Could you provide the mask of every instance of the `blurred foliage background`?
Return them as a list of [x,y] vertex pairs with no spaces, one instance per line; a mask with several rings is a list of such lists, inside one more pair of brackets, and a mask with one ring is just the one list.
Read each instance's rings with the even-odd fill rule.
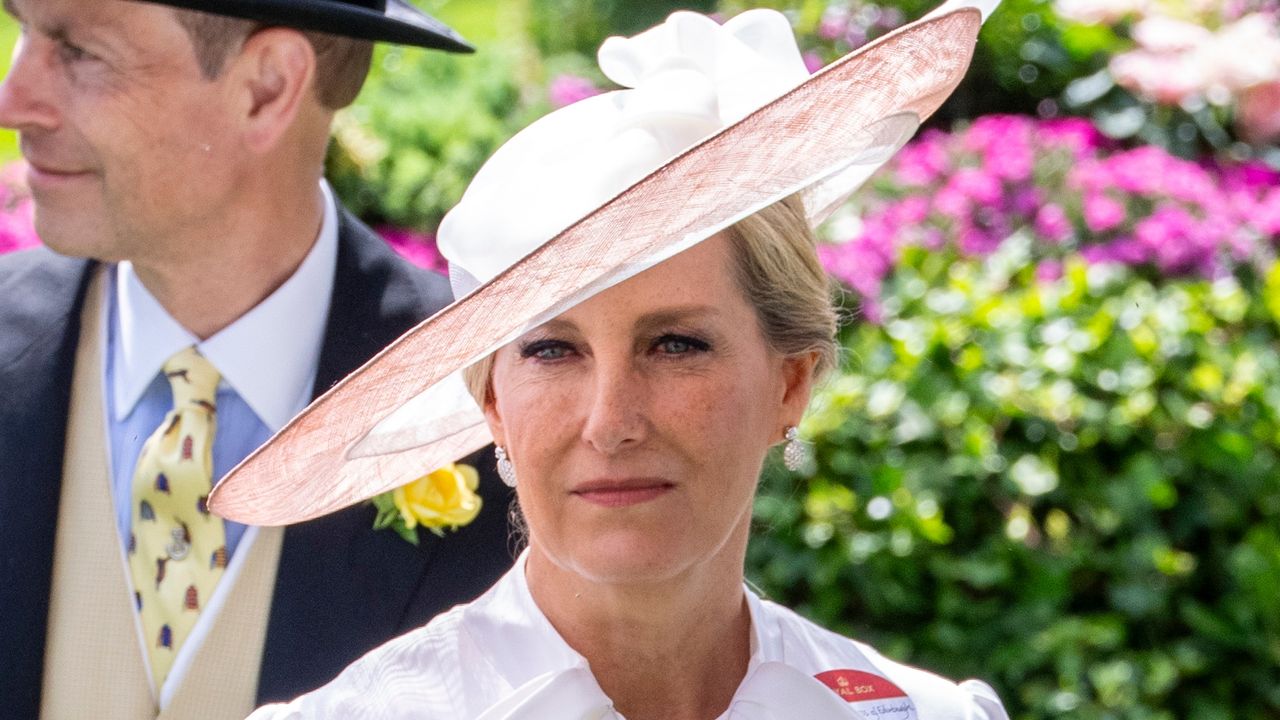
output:
[[[1109,720],[1274,720],[1280,717],[1280,234],[1280,10],[1275,0],[1007,0],[985,26],[969,78],[918,137],[822,230],[821,258],[842,287],[844,362],[819,392],[802,431],[815,443],[816,463],[799,475],[771,465],[761,486],[747,576],[766,594],[830,627],[951,677],[982,677],[997,687],[1014,718]],[[481,163],[499,144],[542,113],[607,88],[594,63],[594,49],[605,36],[644,29],[678,6],[731,15],[764,4],[788,13],[812,69],[928,11],[933,0],[598,0],[424,0],[420,4],[476,41],[476,57],[447,57],[410,49],[379,48],[373,76],[357,104],[339,117],[329,161],[331,179],[346,202],[414,260],[439,268],[431,233]],[[0,250],[31,244],[28,203],[12,171],[0,176]],[[0,135],[0,157],[16,158],[12,134]],[[0,22],[0,41],[12,42],[13,24]]]

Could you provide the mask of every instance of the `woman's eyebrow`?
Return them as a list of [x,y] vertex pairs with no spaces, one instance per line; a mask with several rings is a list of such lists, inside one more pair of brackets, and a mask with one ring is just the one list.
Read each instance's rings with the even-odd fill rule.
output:
[[719,308],[709,305],[691,305],[672,308],[666,308],[646,314],[637,319],[634,325],[636,329],[641,332],[658,330],[683,323],[715,317],[720,314]]
[[[633,328],[637,333],[642,334],[668,329],[673,325],[716,317],[721,314],[720,308],[709,305],[691,305],[665,308],[642,315],[634,321]],[[570,320],[562,318],[554,318],[530,331],[555,335],[571,335],[579,332],[579,326]]]
[[577,331],[577,325],[570,321],[560,318],[554,318],[529,331],[532,332],[537,332],[555,334],[560,334],[573,333]]

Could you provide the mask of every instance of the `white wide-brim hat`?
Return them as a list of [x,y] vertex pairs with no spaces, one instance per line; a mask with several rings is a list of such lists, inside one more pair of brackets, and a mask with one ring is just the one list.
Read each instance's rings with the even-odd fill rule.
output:
[[954,90],[968,67],[982,22],[1000,0],[951,0],[921,20],[901,27],[809,76],[786,18],[773,10],[750,10],[722,24],[686,11],[633,38],[610,38],[599,51],[602,71],[625,89],[596,96],[549,114],[509,140],[483,167],[438,232],[457,300],[411,330],[306,408],[218,484],[208,503],[221,516],[252,525],[283,525],[314,518],[405,484],[492,442],[483,414],[461,380],[461,370],[604,289],[646,270],[772,204],[799,192],[811,226],[819,223],[901,147]]

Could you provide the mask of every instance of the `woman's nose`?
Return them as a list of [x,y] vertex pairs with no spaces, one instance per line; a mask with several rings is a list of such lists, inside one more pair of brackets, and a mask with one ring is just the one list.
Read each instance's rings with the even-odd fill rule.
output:
[[56,84],[50,68],[51,59],[42,50],[39,42],[22,36],[15,47],[10,69],[0,86],[0,127],[25,132],[56,129],[59,122],[59,114],[52,94]]
[[601,454],[612,455],[639,444],[643,441],[648,429],[643,398],[646,394],[643,377],[628,363],[599,363],[597,367],[590,392],[587,418],[582,431],[583,439]]

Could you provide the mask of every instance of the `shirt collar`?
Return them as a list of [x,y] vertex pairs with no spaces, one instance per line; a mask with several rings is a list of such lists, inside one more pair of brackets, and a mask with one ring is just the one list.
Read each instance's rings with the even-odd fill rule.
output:
[[504,652],[486,654],[494,666],[493,670],[514,689],[545,673],[587,666],[586,659],[566,643],[535,603],[528,586],[526,575],[527,559],[530,551],[526,548],[512,567],[491,590],[467,608],[464,615],[463,626],[479,647],[502,647]]
[[[586,659],[566,643],[535,602],[529,589],[526,574],[527,561],[530,550],[526,548],[509,571],[489,592],[466,609],[463,625],[479,647],[502,648],[502,652],[487,653],[494,666],[493,670],[514,689],[546,673],[589,667]],[[785,661],[785,652],[781,629],[775,623],[767,623],[768,615],[760,598],[744,586],[751,622],[749,672],[762,663]]]
[[221,372],[223,383],[233,389],[273,433],[310,402],[330,304],[337,261],[338,225],[336,202],[327,183],[322,179],[323,217],[317,241],[292,276],[266,299],[218,333],[201,343],[169,314],[142,284],[129,261],[116,266],[114,309],[116,333],[113,348],[113,393],[115,421],[126,418],[171,355],[192,344]]

